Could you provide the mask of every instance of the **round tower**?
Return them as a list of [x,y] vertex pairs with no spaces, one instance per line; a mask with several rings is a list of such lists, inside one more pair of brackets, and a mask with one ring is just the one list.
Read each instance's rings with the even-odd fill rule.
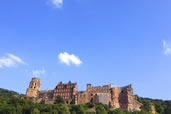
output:
[[26,97],[32,97],[36,98],[38,94],[38,93],[40,90],[41,83],[39,78],[32,78],[32,80],[30,82],[29,87],[26,92]]

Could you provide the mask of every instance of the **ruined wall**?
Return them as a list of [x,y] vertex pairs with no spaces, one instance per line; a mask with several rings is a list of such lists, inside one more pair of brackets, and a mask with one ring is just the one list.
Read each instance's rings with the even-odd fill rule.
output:
[[76,96],[76,104],[84,104],[90,102],[90,99],[88,98],[89,96],[88,92],[84,91],[80,91],[82,92],[78,92],[78,94]]
[[87,84],[87,92],[92,93],[109,93],[110,91],[110,89],[111,85],[97,86],[91,86],[91,84]]
[[[131,92],[130,92],[127,90],[132,88],[128,88],[124,87],[122,89],[121,87],[121,92],[119,96],[119,104],[122,109],[124,109],[128,110],[128,106],[130,108],[132,108],[132,102],[131,104],[132,98]],[[130,95],[129,96],[129,94],[130,94]]]
[[110,84],[109,85],[101,86],[91,86],[91,84],[87,84],[87,90],[84,92],[79,92],[77,96],[77,98],[78,104],[82,104],[90,102],[92,100],[97,103],[101,103],[109,105],[113,107],[114,108],[119,108],[131,111],[140,110],[142,110],[139,108],[143,105],[142,104],[138,102],[135,98],[133,94],[133,90],[131,85],[130,85],[123,87],[117,87]]
[[44,91],[39,91],[38,94],[38,98],[41,99],[39,98],[44,99],[53,99],[53,90],[42,90]]
[[34,102],[42,102],[46,104],[52,104],[54,103],[57,96],[62,96],[66,103],[69,104],[73,99],[75,102],[75,104],[83,104],[93,101],[96,103],[102,103],[108,105],[109,105],[114,108],[119,108],[124,109],[130,111],[134,111],[138,110],[138,111],[142,110],[139,108],[143,105],[142,104],[138,102],[135,98],[133,94],[133,90],[131,85],[130,85],[123,87],[117,87],[111,84],[102,86],[91,86],[91,84],[87,84],[87,88],[86,91],[84,91],[78,92],[77,85],[76,83],[72,83],[69,81],[68,83],[64,84],[61,82],[58,83],[54,90],[48,90],[40,91],[40,86],[41,84],[40,79],[36,78],[32,78],[31,83],[30,81],[29,87],[26,92],[26,97],[28,98]]
[[133,90],[132,85],[129,85],[121,88],[121,92],[119,96],[119,102],[120,108],[125,109],[129,111],[134,111],[139,110],[137,111],[142,110],[139,108],[143,105],[142,104],[138,102],[135,98],[133,94]]
[[141,111],[141,107],[143,104],[139,102],[135,99],[134,102],[134,110],[132,111]]
[[95,103],[97,100],[97,94],[104,93],[109,94],[110,92],[111,85],[97,86],[91,86],[91,84],[87,84],[87,90],[86,88],[87,96],[86,100],[87,99],[86,101],[90,101],[89,102],[93,100]]
[[97,103],[101,103],[106,105],[110,105],[109,104],[111,100],[110,98],[110,94],[108,93],[97,93],[94,98],[94,101]]
[[26,97],[32,97],[36,98],[38,94],[38,93],[40,90],[41,83],[39,78],[32,78],[31,83],[30,81],[29,87],[26,92]]
[[111,106],[114,108],[120,108],[120,104],[119,101],[120,103],[119,99],[121,91],[121,88],[116,87],[112,87],[114,88],[111,88]]

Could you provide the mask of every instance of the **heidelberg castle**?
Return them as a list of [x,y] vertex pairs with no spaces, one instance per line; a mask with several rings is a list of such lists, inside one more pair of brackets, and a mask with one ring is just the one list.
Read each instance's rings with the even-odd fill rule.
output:
[[32,78],[32,80],[30,82],[29,87],[26,92],[26,96],[27,98],[32,100],[35,102],[42,102],[46,104],[52,104],[54,103],[57,96],[62,96],[66,103],[69,104],[72,102],[70,101],[74,101],[75,104],[83,104],[93,101],[96,103],[100,103],[104,104],[109,105],[113,108],[119,108],[124,109],[130,111],[140,111],[141,109],[142,104],[136,100],[134,95],[133,94],[133,89],[131,85],[126,86],[122,87],[117,87],[111,84],[102,86],[92,86],[91,84],[87,84],[87,88],[86,91],[78,91],[77,87],[77,83],[72,83],[70,80],[69,82],[65,84],[61,82],[58,83],[56,87],[52,90],[40,90],[41,83],[39,78]]

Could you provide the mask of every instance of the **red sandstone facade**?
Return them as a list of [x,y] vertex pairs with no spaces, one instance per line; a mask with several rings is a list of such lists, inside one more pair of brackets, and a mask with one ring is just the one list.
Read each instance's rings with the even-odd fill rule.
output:
[[26,97],[34,99],[35,102],[40,102],[42,101],[47,104],[53,104],[57,96],[62,96],[66,103],[70,105],[71,101],[75,101],[75,104],[83,104],[93,101],[97,103],[102,103],[108,105],[109,105],[114,108],[119,108],[131,111],[142,110],[139,108],[143,105],[142,104],[138,102],[135,98],[133,94],[133,90],[131,85],[130,85],[123,87],[118,87],[111,84],[102,86],[91,86],[91,84],[87,84],[87,88],[86,91],[78,91],[77,87],[77,83],[73,83],[69,81],[68,83],[64,84],[61,82],[58,83],[54,90],[48,90],[40,91],[40,87],[41,83],[40,84],[40,79],[36,78],[32,78],[32,81],[31,81],[26,93]]
[[70,81],[66,84],[61,83],[63,82],[58,83],[58,84],[54,90],[53,95],[53,99],[54,99],[58,96],[62,96],[63,98],[66,102],[68,105],[73,99],[75,102],[75,97],[78,92],[77,88],[77,84],[75,83],[71,83],[71,81]]

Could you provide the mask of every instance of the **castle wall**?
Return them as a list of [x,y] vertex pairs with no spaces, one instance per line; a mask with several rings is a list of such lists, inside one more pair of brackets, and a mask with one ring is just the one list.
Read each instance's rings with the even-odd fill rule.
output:
[[120,103],[119,98],[121,92],[121,88],[116,87],[112,87],[114,88],[111,88],[111,106],[114,108],[120,108],[120,104],[119,101]]
[[44,98],[49,99],[53,99],[53,90],[42,90],[44,91],[39,91],[38,94],[38,98],[39,98],[46,99]]
[[81,92],[77,92],[79,93],[75,96],[77,97],[76,102],[77,100],[76,104],[84,104],[89,102],[91,101],[87,98],[89,97],[88,94],[89,96],[88,92],[83,91]]
[[94,98],[95,103],[101,103],[107,105],[109,105],[110,100],[111,102],[110,98],[110,94],[108,93],[97,93]]
[[28,88],[27,91],[26,96],[28,97],[32,97],[36,98],[38,94],[38,91],[30,88]]
[[87,92],[92,93],[109,93],[110,91],[110,85],[98,86],[94,86],[94,87],[90,85],[92,84],[87,84]]
[[75,104],[83,104],[93,101],[96,103],[102,103],[108,105],[109,105],[114,108],[119,108],[131,111],[142,110],[139,108],[143,105],[142,104],[138,102],[135,98],[133,94],[133,90],[131,85],[130,85],[123,87],[117,87],[111,84],[102,86],[92,86],[91,84],[87,84],[87,88],[86,91],[84,91],[78,92],[77,85],[76,83],[72,83],[69,81],[68,83],[64,84],[61,82],[56,86],[54,90],[46,90],[40,91],[40,87],[41,83],[40,84],[40,79],[36,78],[32,78],[31,83],[30,81],[29,87],[26,92],[26,97],[35,102],[42,102],[46,104],[53,104],[55,101],[57,96],[62,96],[66,103],[69,104],[73,99],[75,102]]
[[78,91],[77,88],[77,84],[75,83],[71,83],[70,81],[66,84],[61,83],[63,82],[58,83],[58,84],[54,90],[53,97],[53,99],[56,99],[57,96],[62,96],[64,100],[65,100],[67,104],[71,102],[73,100],[75,100],[75,95],[76,95]]

